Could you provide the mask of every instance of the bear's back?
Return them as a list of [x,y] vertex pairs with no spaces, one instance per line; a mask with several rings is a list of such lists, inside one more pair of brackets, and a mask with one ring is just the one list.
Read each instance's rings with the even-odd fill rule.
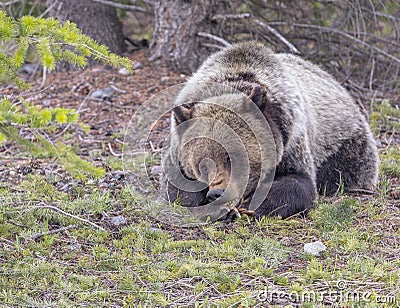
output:
[[340,147],[340,141],[363,133],[368,125],[365,116],[346,90],[329,74],[317,66],[294,55],[282,53],[276,53],[259,42],[242,42],[216,53],[207,59],[188,82],[200,82],[222,84],[231,84],[228,80],[248,81],[257,83],[265,87],[271,100],[280,105],[284,112],[292,117],[295,124],[292,139],[301,138],[306,134],[311,146],[312,152],[322,160]]

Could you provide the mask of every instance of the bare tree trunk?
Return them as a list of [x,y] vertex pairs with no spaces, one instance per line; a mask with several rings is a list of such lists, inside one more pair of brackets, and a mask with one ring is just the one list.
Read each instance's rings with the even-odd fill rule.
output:
[[184,72],[190,72],[194,71],[210,52],[208,48],[202,44],[205,40],[197,34],[200,32],[215,33],[218,24],[212,20],[212,16],[219,10],[226,10],[226,2],[217,0],[157,0],[152,2],[155,16],[155,24],[152,39],[150,46],[150,60],[155,60],[159,59],[168,65]]
[[57,19],[63,23],[68,20],[74,22],[82,31],[82,32],[95,40],[99,43],[108,46],[112,52],[121,55],[125,49],[124,38],[115,8],[101,4],[88,0],[47,0],[47,5],[50,9],[50,15]]

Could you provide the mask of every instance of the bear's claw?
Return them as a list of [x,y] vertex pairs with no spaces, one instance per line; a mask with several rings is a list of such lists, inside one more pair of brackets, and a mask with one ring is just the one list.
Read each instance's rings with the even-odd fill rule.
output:
[[247,209],[248,208],[242,207],[246,202],[247,200],[240,199],[241,200],[237,201],[238,199],[235,199],[231,201],[222,206],[224,208],[231,212],[238,218],[241,218],[241,215],[254,216],[255,212]]

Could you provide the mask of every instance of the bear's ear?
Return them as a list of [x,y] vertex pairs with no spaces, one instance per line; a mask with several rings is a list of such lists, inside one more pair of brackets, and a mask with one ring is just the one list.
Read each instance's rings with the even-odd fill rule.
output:
[[260,86],[255,86],[252,90],[250,95],[249,97],[258,107],[261,111],[263,111],[265,107],[266,93],[264,89]]
[[179,124],[190,119],[192,115],[194,103],[186,103],[188,104],[183,104],[175,107],[172,109],[172,113],[178,125]]

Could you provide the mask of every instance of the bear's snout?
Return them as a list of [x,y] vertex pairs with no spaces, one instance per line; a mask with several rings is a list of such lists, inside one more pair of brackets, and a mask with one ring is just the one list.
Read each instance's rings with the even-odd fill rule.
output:
[[206,199],[207,203],[210,203],[216,200],[222,196],[224,192],[224,189],[220,188],[216,188],[218,189],[213,189],[209,190],[206,196]]

